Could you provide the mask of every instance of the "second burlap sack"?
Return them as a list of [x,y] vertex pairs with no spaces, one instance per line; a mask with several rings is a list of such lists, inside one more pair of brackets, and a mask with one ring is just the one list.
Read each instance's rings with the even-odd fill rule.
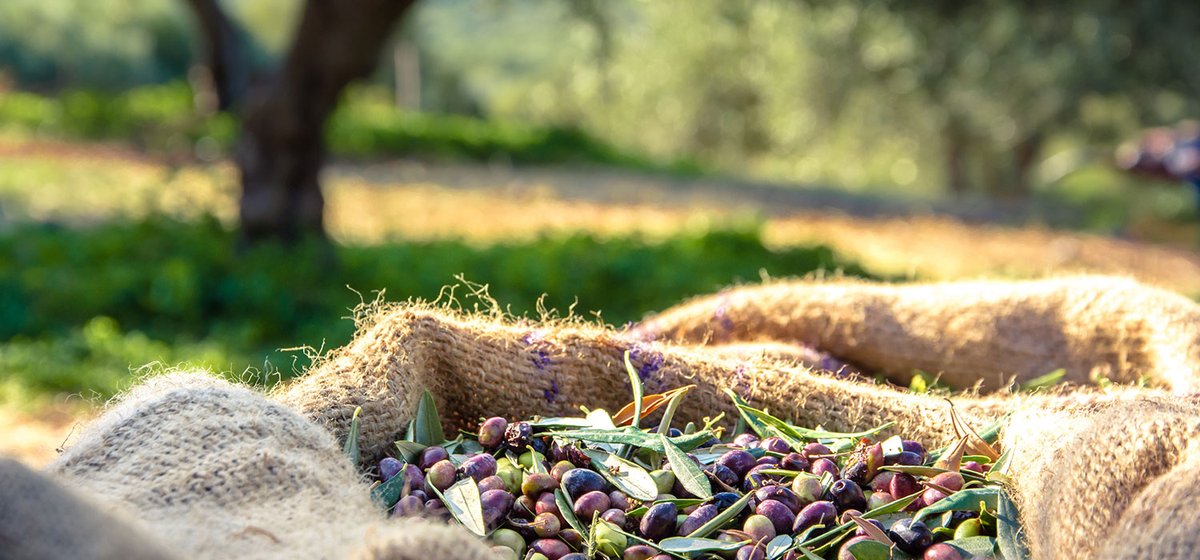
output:
[[[616,410],[631,398],[622,360],[626,352],[650,392],[695,383],[682,416],[692,419],[733,411],[723,387],[800,424],[852,431],[896,420],[894,431],[941,445],[952,435],[946,401],[813,372],[789,359],[786,352],[767,352],[754,359],[645,339],[649,327],[664,332],[661,319],[627,332],[580,324],[538,323],[462,314],[428,306],[406,305],[383,310],[366,321],[354,342],[333,354],[300,379],[265,398],[248,390],[193,377],[172,377],[141,388],[98,420],[48,471],[57,480],[133,520],[133,529],[174,544],[183,557],[315,557],[428,558],[440,548],[461,557],[483,554],[476,540],[459,530],[434,530],[417,521],[384,520],[337,449],[356,407],[363,407],[361,443],[367,465],[388,452],[411,418],[421,391],[430,390],[451,427],[465,427],[485,415],[519,416],[575,413],[579,404]],[[1195,501],[1196,402],[1155,390],[1079,391],[1066,394],[956,398],[959,414],[978,427],[1015,410],[1003,438],[1015,452],[1013,497],[1020,504],[1034,558],[1087,557],[1139,558],[1152,551],[1160,558],[1190,558],[1200,521],[1185,507]],[[791,298],[814,303],[811,291],[840,295],[842,308],[854,308],[858,293],[886,317],[885,303],[905,312],[889,316],[922,325],[926,341],[937,320],[920,315],[919,300],[944,321],[945,306],[931,305],[929,293],[942,289],[959,296],[985,289],[1009,295],[991,299],[973,320],[953,323],[975,331],[946,330],[946,344],[961,348],[956,335],[1010,349],[1018,343],[997,340],[1011,334],[1043,340],[1089,329],[1076,311],[1081,302],[1105,302],[1116,318],[1131,317],[1147,301],[1159,301],[1161,318],[1195,317],[1196,305],[1125,281],[1082,279],[1069,282],[975,284],[973,292],[939,285],[880,288],[864,284],[791,284]],[[1089,362],[1089,371],[1130,372],[1128,352],[1111,345]],[[1040,305],[1037,313],[1022,315],[1023,329],[1004,328],[1030,299],[1033,292],[1064,306]],[[1027,354],[994,355],[994,370],[1017,373],[1031,361]],[[866,333],[865,314],[836,321],[846,333]],[[1130,319],[1112,344],[1143,343]],[[746,340],[795,339],[747,327]],[[1190,382],[1177,370],[1157,380],[1176,389]],[[1105,299],[1111,289],[1125,292],[1130,308]],[[768,285],[776,304],[788,305],[779,285]],[[1049,351],[1048,357],[1081,355],[1074,347]],[[862,338],[831,351],[862,349]],[[1145,329],[1169,329],[1145,316]],[[931,346],[936,354],[950,358],[962,354]],[[794,315],[789,327],[803,329],[803,315]],[[1139,356],[1168,351],[1138,347]],[[1050,361],[1035,371],[1067,365]],[[959,307],[960,318],[976,312]],[[871,291],[887,289],[887,299]]]

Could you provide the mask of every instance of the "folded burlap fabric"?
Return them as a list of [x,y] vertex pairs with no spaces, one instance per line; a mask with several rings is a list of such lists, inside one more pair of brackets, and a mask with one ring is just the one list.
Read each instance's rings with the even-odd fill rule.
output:
[[[126,394],[86,430],[43,476],[0,462],[0,546],[0,556],[146,557],[487,558],[488,549],[463,531],[423,521],[385,519],[340,448],[355,407],[363,407],[360,441],[365,467],[385,454],[407,425],[422,389],[430,389],[452,429],[489,415],[570,414],[580,405],[614,410],[630,400],[623,358],[627,351],[649,391],[696,383],[681,420],[732,412],[724,387],[799,424],[854,431],[895,420],[896,431],[942,445],[952,436],[946,400],[812,371],[785,345],[799,341],[901,379],[914,367],[938,373],[958,387],[1005,382],[1065,367],[1072,381],[1085,382],[1098,372],[1119,382],[1143,376],[1176,392],[1191,391],[1198,307],[1188,300],[1122,280],[1084,278],[1047,281],[886,286],[858,283],[782,283],[735,290],[690,302],[624,332],[584,324],[516,321],[412,304],[383,309],[364,321],[356,340],[317,363],[305,376],[266,395],[200,374],[178,373],[155,378]],[[1012,495],[1021,508],[1033,558],[1191,558],[1200,526],[1195,503],[1197,401],[1162,389],[1080,389],[1042,394],[965,396],[954,399],[960,416],[979,427],[1012,412],[1002,442],[1015,450]],[[703,343],[773,341],[765,351],[704,347]],[[64,548],[46,540],[45,527],[59,527]],[[69,544],[95,540],[101,545],[83,549]],[[896,351],[898,365],[887,365],[887,351]]]

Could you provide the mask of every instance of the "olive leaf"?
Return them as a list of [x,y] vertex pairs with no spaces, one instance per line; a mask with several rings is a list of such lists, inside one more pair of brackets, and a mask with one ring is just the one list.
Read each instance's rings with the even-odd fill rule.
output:
[[[946,544],[952,546],[965,553],[964,557],[970,558],[979,557],[989,557],[995,553],[997,542],[992,537],[984,536],[975,536],[946,541]],[[1006,555],[1005,560],[1012,558]]]
[[953,493],[931,505],[921,509],[913,517],[915,521],[920,521],[931,515],[951,511],[970,511],[997,510],[999,497],[1002,492],[998,487],[985,487],[983,488],[968,488]]
[[645,469],[632,462],[613,454],[598,450],[582,449],[582,453],[589,457],[594,464],[597,471],[616,487],[629,496],[639,500],[653,500],[658,494],[654,480]]
[[352,417],[343,450],[350,460],[352,464],[356,466],[360,463],[361,457],[359,445],[360,423],[360,416],[362,408],[357,406]]
[[452,485],[443,492],[434,487],[432,487],[441,499],[452,516],[468,530],[478,536],[483,537],[487,535],[486,526],[483,519],[482,507],[479,489],[474,479],[467,477]]
[[714,551],[723,552],[730,552],[735,551],[743,546],[745,542],[730,542],[713,539],[692,537],[669,537],[664,539],[657,544],[658,548],[669,553],[688,555]]
[[633,413],[629,423],[633,428],[637,428],[641,419],[643,402],[643,389],[641,381],[637,371],[632,364],[630,359],[631,353],[629,350],[624,353],[624,363],[629,377],[634,398],[633,403]]
[[446,440],[438,415],[436,404],[431,393],[426,389],[420,398],[414,418],[410,423],[407,440],[428,446],[440,444]]
[[767,543],[765,554],[766,560],[774,560],[786,553],[793,543],[792,537],[788,535],[778,535]]
[[389,480],[376,485],[372,488],[370,493],[371,499],[386,510],[391,510],[400,499],[403,493],[406,482],[405,472],[403,469]]
[[[621,444],[648,449],[660,453],[665,453],[658,435],[627,427],[615,430],[587,429],[553,431],[546,433],[557,438],[578,440],[590,443]],[[714,437],[713,431],[707,429],[669,439],[682,450],[686,452],[694,450]]]
[[670,426],[681,402],[683,397],[690,389],[695,387],[695,385],[689,385],[670,392],[672,395],[669,399],[665,412],[659,424],[658,433],[669,435]]
[[660,437],[668,461],[678,481],[690,493],[701,498],[709,498],[713,495],[711,485],[703,470],[665,436],[660,433]]
[[690,536],[696,538],[702,538],[721,528],[735,518],[746,506],[754,494],[748,492],[715,517],[691,533]]
[[881,529],[858,515],[851,513],[847,513],[851,520],[868,536],[875,540],[890,546],[895,544],[888,535]]
[[846,547],[848,551],[855,560],[888,560],[891,556],[891,550],[887,544],[874,540],[863,540]]
[[576,428],[586,428],[593,427],[593,423],[587,418],[563,417],[552,417],[548,418],[543,418],[529,422],[532,428],[565,428],[569,429]]
[[1059,384],[1065,376],[1067,370],[1060,368],[1045,374],[1031,379],[1023,383],[1015,385],[1015,392],[1026,393],[1033,393]]
[[404,440],[394,442],[397,448],[403,461],[407,463],[415,463],[422,451],[429,447],[412,441]]
[[587,427],[612,430],[617,428],[617,422],[603,409],[597,409],[588,412],[585,418],[587,422]]
[[998,506],[996,515],[997,535],[997,545],[1003,557],[1007,560],[1026,560],[1031,556],[1025,543],[1024,533],[1019,521],[1017,507],[1006,493],[1002,493],[998,498]]

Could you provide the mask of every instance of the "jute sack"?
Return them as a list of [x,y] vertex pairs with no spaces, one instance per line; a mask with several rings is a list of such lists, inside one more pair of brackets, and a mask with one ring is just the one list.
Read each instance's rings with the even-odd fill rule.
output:
[[[801,424],[852,431],[896,420],[896,431],[941,445],[951,437],[946,401],[812,372],[788,357],[768,354],[749,360],[703,349],[642,340],[643,328],[624,333],[586,325],[524,322],[461,314],[427,306],[408,305],[385,309],[364,323],[356,340],[327,358],[301,379],[266,396],[202,376],[178,374],[157,379],[133,391],[98,420],[49,469],[49,474],[89,500],[101,502],[116,526],[149,535],[183,557],[253,557],[482,558],[487,552],[475,539],[458,530],[410,520],[385,520],[366,497],[366,489],[339,449],[354,408],[363,406],[361,443],[367,465],[386,453],[411,418],[419,392],[429,388],[452,428],[466,426],[484,415],[572,414],[580,404],[614,410],[630,399],[622,360],[627,351],[649,391],[696,383],[684,415],[691,419],[732,411],[724,387]],[[1164,558],[1189,558],[1198,519],[1153,507],[1156,496],[1169,496],[1173,504],[1191,499],[1189,470],[1196,403],[1155,390],[1079,391],[1068,394],[956,398],[959,414],[978,427],[1013,409],[1017,412],[1003,438],[1016,452],[1014,495],[1022,508],[1034,557],[1138,557],[1152,546]],[[1023,286],[1046,294],[1045,284],[999,284],[992,287],[1019,295]],[[1088,492],[1062,492],[1076,476],[1089,479]],[[1195,305],[1176,298],[1178,317]],[[22,535],[20,523],[0,529],[14,534]],[[1000,354],[998,369],[1015,370]],[[1154,526],[1167,529],[1152,537],[1143,533]],[[912,292],[924,296],[929,287],[915,285]]]
[[1118,383],[1137,383],[1142,375],[1183,395],[1200,389],[1200,311],[1191,301],[1179,295],[1118,278],[1084,276],[1032,282],[963,282],[916,285],[890,285],[847,282],[782,282],[732,289],[683,304],[642,322],[634,331],[641,337],[689,344],[764,341],[805,343],[873,371],[884,372],[897,382],[907,383],[915,369],[939,375],[951,387],[993,390],[1064,367],[1067,381],[1087,385],[1102,377]]

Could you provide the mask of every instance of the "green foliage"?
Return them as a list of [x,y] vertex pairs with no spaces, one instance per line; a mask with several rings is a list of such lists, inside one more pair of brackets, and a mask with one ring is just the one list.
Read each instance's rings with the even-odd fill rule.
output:
[[[349,98],[333,116],[326,131],[327,144],[335,155],[362,157],[401,155],[441,160],[476,161],[506,160],[518,164],[584,163],[609,165],[635,169],[691,173],[700,171],[696,164],[683,160],[664,165],[616,148],[574,128],[529,126],[508,121],[397,111],[384,92],[376,88],[363,88],[351,91]],[[155,152],[211,154],[214,149],[229,151],[236,139],[237,123],[231,115],[202,116],[194,111],[192,90],[183,82],[136,88],[117,94],[94,91],[68,91],[55,98],[17,92],[0,94],[0,129],[11,133],[76,139],[124,141]]]
[[[188,362],[241,375],[248,367],[288,375],[308,362],[300,351],[280,352],[279,348],[304,346],[327,349],[347,343],[352,334],[351,310],[375,290],[387,290],[387,299],[434,298],[460,274],[471,281],[489,284],[490,294],[516,314],[529,314],[543,308],[586,315],[589,310],[601,310],[605,321],[619,325],[690,296],[710,292],[734,282],[757,280],[761,270],[778,277],[835,269],[862,276],[865,272],[821,246],[773,252],[764,247],[756,229],[682,234],[654,244],[635,237],[601,240],[583,234],[477,247],[458,241],[405,242],[364,246],[327,246],[312,242],[289,249],[269,244],[238,253],[233,234],[211,219],[188,223],[153,217],[132,223],[111,223],[80,229],[34,224],[14,226],[0,235],[0,336],[0,369],[40,391],[93,391],[105,396],[122,387],[131,364]],[[461,289],[457,296],[464,306],[472,306]]]

